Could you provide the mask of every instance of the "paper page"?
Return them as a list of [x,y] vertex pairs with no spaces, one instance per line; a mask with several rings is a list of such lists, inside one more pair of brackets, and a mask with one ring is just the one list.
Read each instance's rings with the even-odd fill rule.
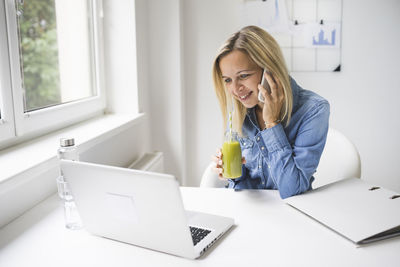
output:
[[264,29],[270,33],[280,33],[285,32],[289,33],[289,27],[290,23],[288,17],[286,3],[284,0],[270,0],[266,1],[248,1],[244,2],[242,12],[243,13],[242,20],[243,18],[242,24],[246,26],[249,25],[254,25],[260,27]]

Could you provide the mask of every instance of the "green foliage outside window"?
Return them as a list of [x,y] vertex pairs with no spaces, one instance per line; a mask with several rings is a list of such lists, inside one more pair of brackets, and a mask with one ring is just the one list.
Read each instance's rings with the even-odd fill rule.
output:
[[23,79],[25,94],[26,110],[28,111],[60,103],[60,81],[59,74],[58,51],[56,25],[55,6],[54,0],[26,0],[23,5],[18,5],[19,36],[20,40],[21,66],[23,73]]

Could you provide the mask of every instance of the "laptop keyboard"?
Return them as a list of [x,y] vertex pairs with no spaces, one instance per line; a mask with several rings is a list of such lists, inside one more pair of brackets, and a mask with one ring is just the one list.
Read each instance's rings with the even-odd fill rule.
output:
[[212,231],[200,228],[189,226],[191,233],[194,246],[198,243]]

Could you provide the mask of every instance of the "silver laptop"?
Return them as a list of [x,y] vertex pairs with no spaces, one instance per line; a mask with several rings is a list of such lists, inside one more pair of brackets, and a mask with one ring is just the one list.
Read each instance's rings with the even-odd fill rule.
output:
[[230,218],[202,213],[185,211],[182,201],[178,182],[174,176],[169,175],[81,162],[66,160],[61,160],[61,169],[69,185],[76,202],[77,207],[86,230],[93,234],[104,237],[171,254],[192,259],[200,256],[233,225],[234,220]]

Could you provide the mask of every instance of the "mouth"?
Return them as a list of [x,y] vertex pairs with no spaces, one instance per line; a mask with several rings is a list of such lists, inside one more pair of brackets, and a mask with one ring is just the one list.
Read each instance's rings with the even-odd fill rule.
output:
[[253,92],[251,91],[250,90],[247,94],[240,96],[237,97],[242,101],[245,101],[249,99],[249,98]]

